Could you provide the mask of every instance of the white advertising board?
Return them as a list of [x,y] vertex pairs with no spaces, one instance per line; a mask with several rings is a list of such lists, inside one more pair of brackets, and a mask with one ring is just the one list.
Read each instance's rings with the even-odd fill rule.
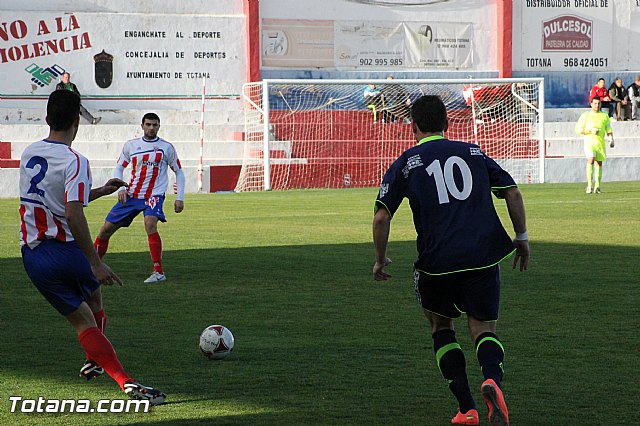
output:
[[4,98],[48,95],[55,87],[63,71],[70,72],[82,95],[105,100],[119,100],[137,97],[167,99],[199,95],[203,77],[210,79],[212,92],[218,94],[238,94],[246,76],[246,56],[244,39],[245,19],[243,15],[213,16],[110,13],[0,12],[0,73],[5,77],[0,80],[0,95]]
[[438,4],[431,1],[413,1],[326,0],[322,2],[311,0],[299,0],[295,2],[273,0],[261,3],[261,29],[262,33],[261,66],[267,69],[290,68],[309,68],[365,71],[370,70],[408,70],[415,71],[420,69],[441,70],[496,70],[495,44],[497,39],[495,2],[467,2],[456,0]]
[[635,45],[640,37],[640,0],[523,0],[514,3],[513,67],[514,71],[618,71],[631,70],[640,68],[640,58],[631,47]]
[[388,70],[410,68],[468,68],[472,66],[472,47],[473,29],[471,24],[430,22],[426,21],[405,23],[386,21],[341,21],[271,20],[263,19],[262,54],[262,62],[263,66],[298,67],[334,67],[338,69],[381,69]]

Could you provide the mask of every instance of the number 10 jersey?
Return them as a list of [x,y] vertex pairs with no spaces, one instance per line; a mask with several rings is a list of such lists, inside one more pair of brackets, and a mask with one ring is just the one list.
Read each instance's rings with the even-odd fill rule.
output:
[[439,136],[431,136],[420,141],[418,145],[409,149],[396,160],[385,174],[376,203],[376,208],[386,208],[392,217],[404,199],[408,199],[413,215],[413,220],[417,235],[418,259],[415,264],[416,269],[431,275],[437,275],[484,268],[495,265],[514,251],[514,247],[497,214],[491,198],[492,191],[499,197],[502,189],[517,186],[511,176],[494,161],[485,155],[477,145],[447,140]]

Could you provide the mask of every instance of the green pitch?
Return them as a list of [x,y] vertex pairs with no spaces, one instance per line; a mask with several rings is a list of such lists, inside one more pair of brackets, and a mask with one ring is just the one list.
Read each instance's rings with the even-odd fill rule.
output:
[[[160,225],[168,282],[152,286],[141,283],[152,271],[141,218],[115,235],[105,261],[124,279],[125,286],[104,288],[108,335],[126,369],[142,383],[160,388],[168,393],[168,403],[145,414],[11,414],[9,395],[30,399],[122,399],[116,384],[107,375],[88,383],[76,376],[85,356],[70,326],[48,305],[27,279],[20,260],[17,232],[19,219],[17,199],[0,200],[0,424],[67,424],[338,425],[447,425],[457,408],[435,364],[428,324],[413,297],[411,266],[416,253],[409,207],[404,205],[393,220],[389,250],[391,282],[372,282],[371,218],[376,189],[354,189],[187,196],[183,214],[172,214],[173,199],[167,199],[168,223]],[[503,263],[502,311],[498,330],[506,349],[505,394],[514,425],[613,425],[626,423],[637,410],[640,344],[638,299],[640,247],[640,187],[637,182],[605,183],[602,195],[585,195],[583,185],[531,185],[523,187],[532,252],[529,272],[519,274]],[[200,330],[215,322],[229,327],[237,338],[234,353],[225,361],[209,361],[197,351]],[[480,408],[482,424],[486,424],[486,410],[479,394],[481,377],[463,321],[458,321],[458,336],[466,353],[470,380]],[[94,237],[114,199],[96,200],[86,211]],[[496,202],[501,217],[509,223],[504,202]]]

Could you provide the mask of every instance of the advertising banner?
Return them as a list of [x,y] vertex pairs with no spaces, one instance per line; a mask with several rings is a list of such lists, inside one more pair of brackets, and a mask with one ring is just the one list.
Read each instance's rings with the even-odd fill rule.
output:
[[421,67],[456,68],[470,68],[474,65],[472,53],[472,41],[474,37],[473,25],[469,23],[436,22],[417,23],[412,22],[404,24],[407,46],[405,53],[407,60],[412,66]]
[[333,67],[333,48],[334,42],[333,21],[327,20],[295,20],[273,19],[262,19],[262,66],[275,67],[312,67],[316,68]]
[[0,71],[3,77],[0,81],[0,95],[6,97],[47,95],[54,90],[63,72],[69,72],[82,95],[107,99],[123,99],[139,97],[173,98],[200,94],[202,76],[214,81],[213,90],[221,94],[238,93],[245,78],[246,57],[244,43],[238,43],[238,35],[245,31],[245,20],[243,16],[212,16],[135,14],[31,12],[16,12],[0,11]]
[[614,32],[622,30],[614,25],[614,0],[525,0],[521,2],[514,2],[514,15],[520,20],[513,26],[523,31],[514,31],[513,69],[520,71],[565,71],[588,70],[607,70],[619,68],[613,47]]
[[271,67],[317,67],[366,70],[385,69],[439,68],[469,68],[473,66],[472,46],[473,34],[473,25],[469,23],[431,22],[353,21],[262,19],[262,66]]

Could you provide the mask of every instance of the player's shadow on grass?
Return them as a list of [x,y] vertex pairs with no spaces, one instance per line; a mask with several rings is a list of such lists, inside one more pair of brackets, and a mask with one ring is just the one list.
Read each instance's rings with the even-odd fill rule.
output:
[[[167,391],[172,406],[191,412],[165,423],[282,424],[333,424],[392,423],[400,417],[407,424],[417,423],[430,413],[440,412],[451,403],[446,388],[432,385],[442,381],[433,363],[428,327],[414,299],[411,265],[415,255],[415,242],[390,242],[389,253],[394,262],[387,270],[394,276],[390,282],[372,282],[373,250],[371,244],[320,245],[167,251],[164,260],[168,280],[164,283],[142,284],[149,273],[149,253],[107,254],[106,262],[126,281],[123,288],[109,287],[102,289],[108,318],[107,333],[126,369],[141,382]],[[619,407],[616,412],[630,412],[636,404],[618,391],[632,388],[640,368],[623,343],[636,341],[637,308],[633,295],[637,290],[637,247],[534,243],[530,272],[520,274],[504,263],[500,334],[508,348],[511,401],[562,417],[573,401],[592,401],[598,389],[596,404]],[[3,282],[0,288],[0,330],[2,345],[2,381],[8,395],[25,394],[25,380],[33,397],[68,398],[119,398],[115,385],[107,376],[88,384],[75,377],[85,357],[70,328],[42,298],[28,280],[18,258],[0,260]],[[236,350],[224,361],[209,361],[198,352],[198,336],[206,326],[217,323],[229,326],[236,338]],[[528,397],[545,392],[555,404]],[[479,373],[470,367],[471,380],[478,381]],[[460,324],[460,341],[465,342],[464,326]],[[421,407],[407,412],[406,407]]]

